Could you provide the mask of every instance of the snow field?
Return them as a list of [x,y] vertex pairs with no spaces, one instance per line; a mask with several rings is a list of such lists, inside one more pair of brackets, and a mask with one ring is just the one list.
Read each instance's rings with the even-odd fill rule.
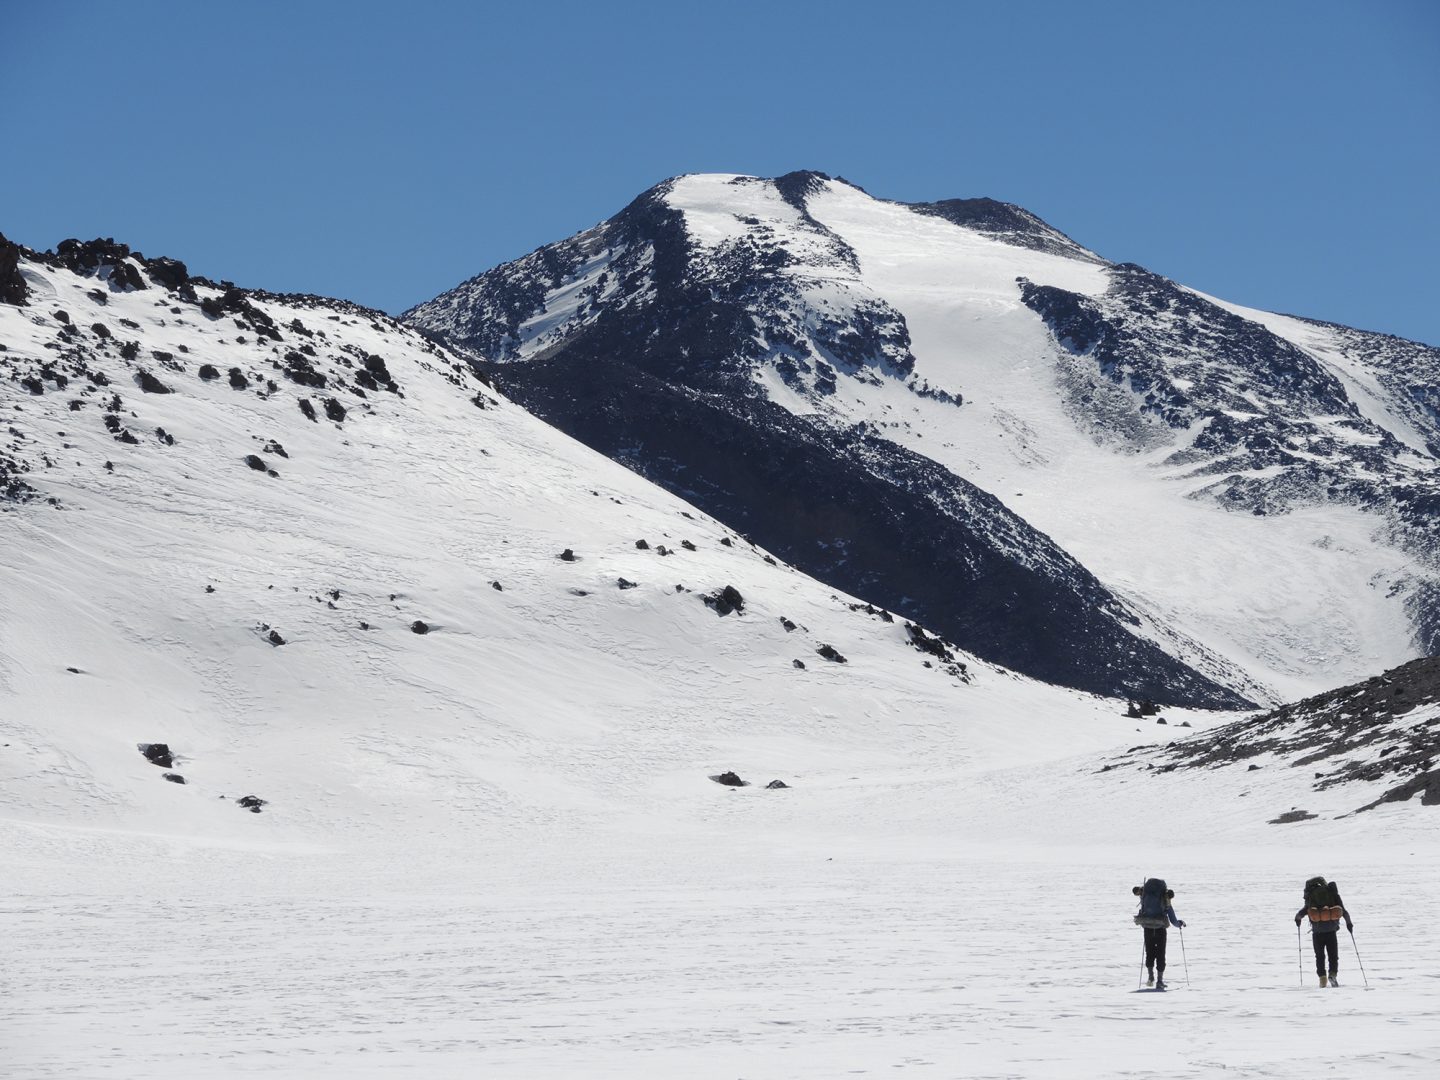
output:
[[[962,841],[947,852],[770,845],[733,835],[724,844],[683,842],[641,850],[620,836],[583,846],[557,837],[518,856],[511,848],[437,849],[414,859],[239,857],[193,852],[160,871],[161,890],[103,875],[22,874],[0,917],[12,949],[0,1011],[0,1043],[17,1077],[53,1078],[501,1076],[770,1078],[899,1075],[949,1077],[1302,1076],[1423,1077],[1440,1065],[1439,985],[1410,917],[1381,898],[1422,894],[1438,885],[1433,866],[1385,860],[1347,866],[1346,890],[1372,991],[1366,992],[1349,940],[1342,940],[1340,990],[1316,989],[1307,933],[1302,980],[1292,922],[1303,869],[1282,875],[1259,859],[1196,863],[1178,846],[1152,865],[1105,850],[1003,849]],[[1169,994],[1137,993],[1140,940],[1128,887],[1147,872],[1168,874],[1186,930],[1169,932]]]

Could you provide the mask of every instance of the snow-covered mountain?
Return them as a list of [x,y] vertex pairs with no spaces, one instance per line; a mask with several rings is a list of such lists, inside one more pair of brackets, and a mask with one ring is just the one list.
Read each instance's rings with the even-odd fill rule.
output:
[[[356,832],[390,832],[389,816],[450,822],[468,812],[488,831],[513,820],[586,814],[612,791],[642,784],[641,804],[734,768],[762,782],[836,770],[858,741],[899,762],[923,748],[946,768],[987,746],[1002,761],[1035,756],[1063,729],[1063,752],[1108,745],[1124,722],[1114,702],[1029,681],[978,660],[921,627],[809,578],[702,512],[548,426],[492,390],[464,359],[378,312],[315,297],[269,295],[189,276],[184,265],[102,241],[16,256],[17,304],[0,305],[0,479],[0,585],[0,811],[13,820],[142,825],[248,836],[233,801],[251,794],[284,808],[286,836],[332,836],[342,815]],[[138,747],[164,744],[174,759],[159,769]],[[930,731],[918,745],[900,731]]]
[[404,319],[482,357],[505,392],[566,431],[690,500],[813,575],[937,628],[974,653],[1044,679],[1088,689],[1200,704],[1283,700],[1362,676],[1440,646],[1436,457],[1440,449],[1440,350],[1377,334],[1245,309],[1210,298],[1131,264],[1111,264],[1020,208],[984,198],[908,205],[875,198],[846,181],[807,171],[772,180],[732,175],[683,176],[654,187],[606,223],[479,276],[407,313]]
[[[968,655],[905,618],[812,578],[705,512],[548,426],[479,378],[465,357],[378,313],[337,301],[236,289],[104,241],[39,254],[0,247],[0,859],[8,876],[0,932],[9,943],[0,1042],[7,1077],[337,1077],[830,1077],[851,1072],[1102,1077],[1166,1068],[1205,1077],[1257,1071],[1274,1080],[1312,1075],[1316,1041],[1345,1028],[1326,1060],[1350,1074],[1398,1057],[1415,1077],[1433,1074],[1435,993],[1399,897],[1437,886],[1429,810],[1416,798],[1345,816],[1391,789],[1387,776],[1345,772],[1319,797],[1300,768],[1189,769],[1121,747],[1203,741],[1229,714],[1126,715],[1125,703],[1035,681]],[[1290,913],[1315,868],[1343,880],[1376,994],[1313,994],[1297,1020]],[[1172,997],[1135,995],[1131,884],[1150,871],[1167,876],[1190,928],[1171,947]],[[940,477],[989,519],[973,535],[1041,545],[989,497]],[[1347,749],[1350,760],[1388,761],[1411,718],[1374,711],[1396,734]],[[872,460],[940,470],[918,454],[883,448]],[[1317,819],[1273,825],[1300,796]],[[1044,573],[1081,580],[1051,545]],[[733,769],[749,786],[713,783]]]

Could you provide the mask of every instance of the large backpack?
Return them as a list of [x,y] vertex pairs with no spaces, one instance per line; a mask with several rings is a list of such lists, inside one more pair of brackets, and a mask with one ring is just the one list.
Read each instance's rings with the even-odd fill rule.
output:
[[1313,933],[1337,933],[1344,912],[1343,905],[1336,882],[1327,882],[1321,875],[1306,881],[1304,888],[1304,902]]
[[1140,887],[1136,887],[1131,891],[1140,897],[1140,907],[1134,918],[1135,923],[1145,928],[1158,929],[1168,927],[1167,909],[1174,892],[1167,889],[1165,880],[1151,877]]

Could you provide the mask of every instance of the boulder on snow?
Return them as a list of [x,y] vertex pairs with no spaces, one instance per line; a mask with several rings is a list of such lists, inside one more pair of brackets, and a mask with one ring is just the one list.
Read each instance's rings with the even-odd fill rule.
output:
[[724,786],[735,787],[749,786],[749,782],[743,781],[734,771],[729,771],[716,775],[711,775],[709,778],[713,781]]
[[147,370],[142,369],[135,374],[135,381],[143,392],[156,394],[169,394],[173,391]]
[[726,585],[722,590],[701,596],[702,601],[719,615],[724,616],[734,612],[743,613],[745,602],[743,597],[733,585]]
[[141,743],[136,745],[144,757],[153,764],[168,769],[173,766],[173,755],[167,743]]
[[267,805],[267,801],[252,794],[242,797],[236,799],[237,804],[241,807],[249,810],[254,813],[260,813],[263,806]]
[[577,557],[571,548],[565,548],[558,556],[559,560],[570,562],[576,561]]
[[1283,824],[1299,822],[1307,820],[1315,819],[1317,815],[1301,809],[1292,809],[1267,822],[1273,824]]
[[823,658],[832,662],[844,664],[848,662],[847,658],[842,655],[829,644],[822,644],[816,651]]
[[775,779],[766,785],[766,790],[772,790],[787,789],[791,786],[778,779]]
[[186,781],[183,775],[171,772],[167,772],[163,774],[163,779],[170,782],[185,785]]
[[418,635],[424,635],[429,633],[431,628],[427,623],[421,620],[415,620],[410,627],[411,631]]

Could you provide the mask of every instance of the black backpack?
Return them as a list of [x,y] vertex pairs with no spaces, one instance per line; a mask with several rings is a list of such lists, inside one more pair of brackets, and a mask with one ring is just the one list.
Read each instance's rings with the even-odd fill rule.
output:
[[1337,933],[1344,912],[1343,905],[1336,883],[1317,876],[1306,881],[1304,891],[1305,908],[1314,933]]
[[1165,880],[1151,877],[1141,886],[1133,888],[1132,893],[1140,897],[1140,907],[1134,918],[1135,923],[1145,928],[1157,929],[1168,927],[1167,909],[1170,900],[1174,895],[1173,890],[1167,889]]

